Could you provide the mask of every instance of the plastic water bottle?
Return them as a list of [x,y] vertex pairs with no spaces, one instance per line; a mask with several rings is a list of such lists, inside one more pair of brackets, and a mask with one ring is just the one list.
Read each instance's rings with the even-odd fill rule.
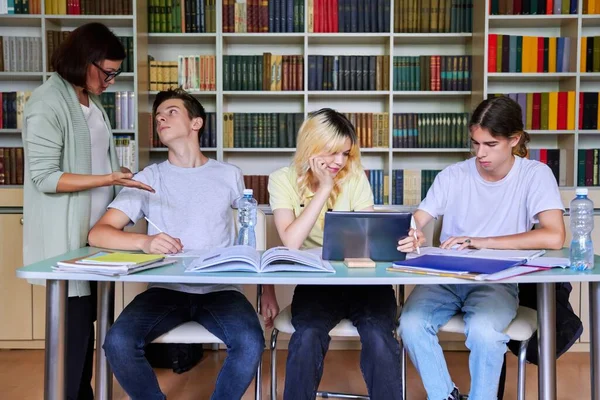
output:
[[236,241],[236,245],[247,245],[256,248],[256,241],[255,228],[257,217],[257,211],[258,203],[253,197],[253,189],[245,189],[243,192],[243,196],[238,203],[238,219],[239,233]]
[[570,268],[580,271],[594,269],[594,250],[591,235],[594,224],[594,209],[593,202],[587,197],[588,193],[588,189],[579,187],[576,191],[576,196],[570,203],[570,225],[572,236],[570,248]]

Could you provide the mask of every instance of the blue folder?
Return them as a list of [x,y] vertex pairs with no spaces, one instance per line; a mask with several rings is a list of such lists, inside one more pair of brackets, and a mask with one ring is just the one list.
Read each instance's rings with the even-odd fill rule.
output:
[[431,269],[443,272],[449,272],[453,273],[464,272],[482,274],[490,274],[498,272],[526,263],[527,259],[519,260],[510,260],[488,259],[469,257],[446,256],[434,255],[424,255],[419,257],[408,260],[394,262],[394,266],[414,267]]

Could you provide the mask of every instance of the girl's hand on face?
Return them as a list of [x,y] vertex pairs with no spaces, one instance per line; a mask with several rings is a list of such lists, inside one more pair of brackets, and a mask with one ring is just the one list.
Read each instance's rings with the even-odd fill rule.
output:
[[315,177],[319,183],[319,187],[331,189],[334,185],[334,181],[332,176],[327,167],[327,164],[323,157],[317,156],[313,156],[309,161],[310,169],[312,170]]

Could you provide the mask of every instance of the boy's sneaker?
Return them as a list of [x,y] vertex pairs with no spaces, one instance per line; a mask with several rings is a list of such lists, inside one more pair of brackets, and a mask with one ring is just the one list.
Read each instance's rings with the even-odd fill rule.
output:
[[454,387],[453,391],[452,392],[448,397],[446,400],[461,400],[461,396],[457,387]]

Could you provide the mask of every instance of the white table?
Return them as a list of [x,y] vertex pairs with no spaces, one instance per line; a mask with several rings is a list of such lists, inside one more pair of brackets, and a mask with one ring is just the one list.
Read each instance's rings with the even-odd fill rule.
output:
[[[190,259],[181,259],[175,264],[120,277],[110,277],[90,274],[56,273],[50,269],[59,261],[88,255],[102,249],[86,247],[18,269],[17,277],[21,278],[46,280],[46,293],[45,384],[45,400],[63,400],[65,396],[65,371],[67,300],[67,280],[98,281],[98,302],[97,343],[103,343],[107,332],[114,319],[114,282],[210,283],[231,284],[310,284],[314,285],[385,284],[405,285],[450,284],[468,284],[474,282],[466,280],[386,271],[387,263],[379,263],[375,269],[349,269],[340,263],[333,263],[337,274],[317,273],[184,273],[185,265]],[[559,269],[528,274],[500,281],[504,283],[537,283],[539,359],[539,399],[556,400],[556,320],[555,282],[589,282],[590,287],[591,351],[590,363],[592,400],[600,400],[600,258],[596,256],[595,263],[597,267],[593,271],[582,273]],[[112,398],[112,376],[104,352],[99,344],[96,356],[96,384],[95,399],[108,400]],[[564,257],[568,255],[567,250],[547,252],[547,256]]]

